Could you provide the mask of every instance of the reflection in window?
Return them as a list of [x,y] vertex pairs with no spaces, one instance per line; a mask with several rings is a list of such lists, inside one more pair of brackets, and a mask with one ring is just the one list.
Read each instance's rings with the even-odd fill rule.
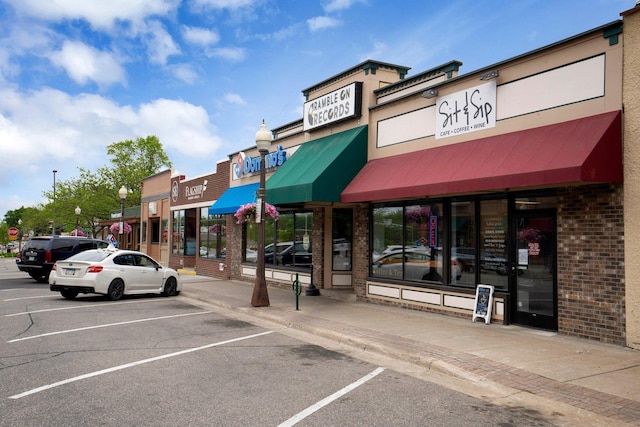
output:
[[479,242],[480,246],[480,283],[493,285],[500,289],[507,289],[507,248],[508,212],[506,199],[498,200],[484,200],[480,202],[480,238]]
[[353,237],[353,216],[352,209],[334,209],[332,215],[332,269],[335,271],[351,271],[351,244]]
[[173,211],[172,232],[172,253],[175,255],[184,255],[184,210],[177,210]]
[[443,226],[442,217],[443,207],[441,203],[419,204],[402,207],[374,207],[373,212],[373,248],[371,270],[373,276],[415,281],[442,282],[443,270],[451,262],[444,262],[441,242]]
[[[265,224],[265,263],[267,267],[273,266],[292,267],[308,269],[312,268],[312,242],[311,235],[313,216],[311,212],[304,211],[302,212],[280,212],[278,221],[273,221],[270,217],[266,217]],[[253,221],[245,222],[243,243],[244,249],[244,262],[253,263],[257,262],[257,255],[258,225]]]
[[[477,229],[475,221],[475,201],[453,201],[451,207],[451,249],[452,259],[456,261],[456,265],[452,265],[452,271],[457,266],[460,270],[460,279],[453,281],[456,285],[466,286],[475,288],[476,244],[476,233]],[[454,275],[451,276],[452,280]]]
[[208,208],[201,208],[199,245],[200,243],[199,256],[205,258],[226,258],[226,218],[222,215],[208,215]]

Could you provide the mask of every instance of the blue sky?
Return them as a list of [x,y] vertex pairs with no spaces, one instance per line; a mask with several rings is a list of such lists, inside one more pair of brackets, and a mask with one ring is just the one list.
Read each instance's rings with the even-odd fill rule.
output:
[[255,134],[263,118],[273,128],[302,118],[303,90],[367,59],[411,67],[408,77],[452,60],[464,62],[460,73],[467,73],[619,19],[621,12],[635,7],[635,0],[407,0],[400,2],[373,0],[0,0],[0,148],[3,154],[0,172],[0,219],[7,210],[44,203],[43,192],[52,190],[54,168],[57,181],[78,177],[78,167],[93,168],[107,165],[106,146],[114,142],[152,135],[158,136],[177,171],[190,178],[213,172],[217,163],[229,154],[253,146]]

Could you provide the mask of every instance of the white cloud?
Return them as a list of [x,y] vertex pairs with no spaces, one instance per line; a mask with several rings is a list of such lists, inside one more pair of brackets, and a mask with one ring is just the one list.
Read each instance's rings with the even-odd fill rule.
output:
[[172,36],[165,29],[161,23],[157,21],[153,21],[148,26],[148,36],[147,40],[148,50],[148,55],[151,62],[156,64],[165,65],[169,56],[180,54],[180,49],[174,42]]
[[366,3],[366,0],[331,0],[323,6],[324,10],[329,13],[330,12],[347,9],[357,3]]
[[233,104],[240,105],[246,105],[247,103],[239,94],[229,93],[228,93],[223,96],[223,100],[226,102]]
[[195,83],[198,79],[198,73],[188,64],[181,64],[175,66],[171,68],[174,76],[183,82],[191,85]]
[[182,35],[184,39],[188,42],[204,46],[213,45],[218,43],[220,39],[219,35],[216,31],[210,30],[203,28],[187,26],[182,26]]
[[329,28],[335,27],[341,25],[341,21],[337,19],[329,17],[323,16],[319,16],[317,17],[311,18],[307,20],[307,24],[311,32],[323,30]]
[[205,54],[209,57],[217,57],[235,61],[240,61],[244,59],[246,55],[244,48],[214,48],[212,49],[207,49]]
[[177,8],[181,2],[180,0],[139,0],[133,1],[127,0],[91,1],[65,0],[6,0],[19,14],[32,16],[43,20],[52,21],[82,19],[90,23],[92,27],[100,29],[111,29],[117,21],[140,22],[150,16],[166,15]]
[[259,1],[253,0],[193,0],[193,4],[197,7],[213,8],[214,9],[225,9],[234,10],[253,5]]
[[92,80],[100,86],[108,86],[115,83],[126,85],[125,71],[117,61],[113,54],[95,49],[80,42],[70,41],[65,41],[62,46],[61,50],[49,53],[49,58],[56,65],[65,69],[70,78],[79,84],[84,85]]
[[213,154],[221,145],[221,139],[213,134],[214,127],[210,124],[208,114],[204,108],[183,101],[166,99],[159,99],[150,103],[144,104],[140,107],[138,116],[139,120],[135,127],[137,135],[147,135],[152,134],[158,136],[163,145],[166,149],[180,152],[184,156],[195,158]]
[[[78,166],[88,167],[104,165],[105,147],[113,142],[156,134],[164,146],[179,151],[185,156],[195,158],[215,151],[220,144],[220,138],[214,134],[215,129],[203,107],[180,100],[159,99],[138,106],[122,105],[100,95],[84,94],[72,96],[58,90],[47,88],[25,94],[9,88],[0,89],[0,97],[4,103],[0,107],[0,148],[11,162],[5,166],[3,171],[19,171],[37,164],[65,164],[66,168],[76,170]],[[187,142],[190,150],[182,152]]]

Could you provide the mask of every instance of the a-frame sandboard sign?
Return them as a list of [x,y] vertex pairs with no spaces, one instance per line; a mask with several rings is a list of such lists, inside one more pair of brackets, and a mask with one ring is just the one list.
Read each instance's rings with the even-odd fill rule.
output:
[[483,318],[486,324],[490,323],[493,305],[493,300],[494,286],[490,285],[478,284],[476,289],[476,293],[474,307],[474,311],[472,321],[475,322],[477,318]]

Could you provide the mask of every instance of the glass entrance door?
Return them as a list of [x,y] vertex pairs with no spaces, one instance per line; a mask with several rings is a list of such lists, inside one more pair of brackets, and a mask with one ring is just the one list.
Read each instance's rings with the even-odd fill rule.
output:
[[556,248],[556,220],[555,211],[529,211],[525,212],[517,212],[515,216],[516,247],[515,260],[512,278],[515,282],[513,322],[529,326],[553,330],[557,330]]

